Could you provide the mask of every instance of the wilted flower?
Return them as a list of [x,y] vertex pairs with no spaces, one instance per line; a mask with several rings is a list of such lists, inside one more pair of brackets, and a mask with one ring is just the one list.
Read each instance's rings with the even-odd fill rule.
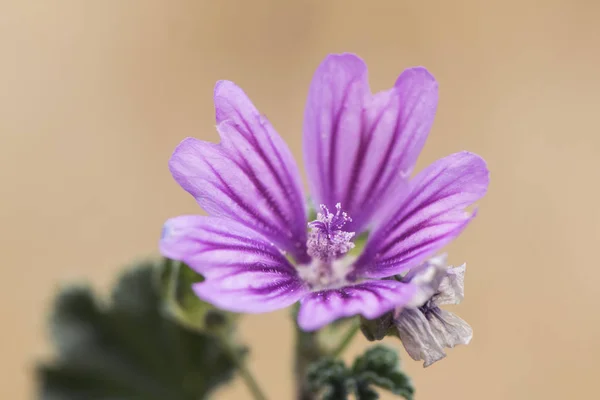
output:
[[453,314],[438,307],[445,304],[459,304],[464,297],[464,283],[465,265],[458,267],[448,267],[446,263],[446,256],[442,255],[431,259],[406,274],[402,281],[413,283],[420,288],[412,303],[414,307],[407,305],[396,312],[393,318],[393,323],[398,335],[409,355],[415,360],[423,360],[426,367],[445,357],[444,348],[451,348],[460,344],[469,344],[473,334],[471,327],[464,320]]
[[[477,155],[465,152],[457,153],[437,161],[410,180],[412,170],[432,124],[438,100],[436,80],[423,67],[404,70],[392,89],[375,94],[370,93],[366,65],[358,56],[343,54],[328,56],[318,69],[310,87],[304,122],[304,156],[312,199],[320,212],[307,233],[307,215],[298,168],[288,148],[265,117],[261,115],[241,89],[231,82],[221,81],[216,86],[214,95],[217,125],[222,143],[216,144],[188,138],[177,147],[169,163],[174,179],[192,195],[210,216],[180,216],[166,222],[160,247],[164,256],[185,262],[206,277],[205,281],[193,287],[199,297],[221,308],[236,312],[265,312],[286,307],[300,300],[298,323],[303,330],[315,330],[339,318],[357,315],[374,318],[410,302],[418,291],[418,285],[387,278],[417,266],[457,236],[474,216],[465,209],[484,195],[488,184],[488,172],[484,161]],[[369,236],[363,252],[357,257],[351,256],[352,239],[366,232]]]

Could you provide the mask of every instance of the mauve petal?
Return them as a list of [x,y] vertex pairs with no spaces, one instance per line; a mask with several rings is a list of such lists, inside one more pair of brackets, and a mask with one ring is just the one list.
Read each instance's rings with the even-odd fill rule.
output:
[[312,293],[301,299],[301,304],[298,316],[298,323],[301,329],[308,331],[314,331],[338,319],[357,315],[361,315],[368,319],[374,319],[395,308],[408,303],[416,292],[416,288],[413,284],[399,282],[394,280],[379,280],[366,282],[341,288],[321,291]]
[[[354,158],[363,127],[363,106],[370,93],[367,75],[367,67],[361,59],[351,54],[329,55],[317,69],[310,86],[305,112],[303,141],[305,166],[308,175],[311,192],[315,205],[324,204],[332,210],[336,203],[342,201],[345,193],[346,176],[349,172],[350,160]],[[342,203],[343,210],[350,211],[346,204]]]
[[461,152],[449,156],[435,162],[419,174],[410,183],[412,188],[404,200],[400,200],[396,212],[388,216],[388,220],[371,233],[364,251],[357,261],[351,278],[382,278],[398,274],[417,266],[460,234],[475,214],[468,212],[466,208],[481,198],[487,191],[489,176],[485,161],[477,155],[466,152]]
[[205,281],[194,285],[194,290],[200,298],[228,311],[257,313],[270,311],[286,307],[298,301],[308,290],[294,268],[286,258],[269,240],[242,224],[232,220],[213,217],[195,216],[182,216],[171,219],[166,222],[160,245],[161,253],[167,257],[184,262],[205,277]]
[[204,282],[193,285],[193,289],[199,298],[227,311],[245,313],[263,313],[285,308],[297,302],[306,292],[306,288],[301,281],[286,274],[282,274],[276,270],[265,269],[259,272],[236,271],[232,269],[228,272],[223,271],[223,276],[213,278]]
[[402,190],[412,170],[433,122],[438,99],[437,84],[432,75],[424,68],[412,68],[403,72],[392,89],[372,95],[369,86],[366,66],[360,58],[351,54],[328,56],[317,70],[310,87],[304,122],[304,157],[312,195],[316,206],[324,204],[331,208],[339,201],[354,221],[347,228],[358,233],[365,229],[372,221],[376,213],[389,208],[388,204],[395,201],[397,192]]
[[183,141],[174,152],[169,165],[174,178],[183,188],[194,196],[209,215],[231,218],[257,230],[301,262],[306,262],[306,213],[298,168],[288,148],[267,120],[256,109],[241,89],[229,81],[221,81],[215,87],[215,107],[221,143],[213,144],[190,138]]

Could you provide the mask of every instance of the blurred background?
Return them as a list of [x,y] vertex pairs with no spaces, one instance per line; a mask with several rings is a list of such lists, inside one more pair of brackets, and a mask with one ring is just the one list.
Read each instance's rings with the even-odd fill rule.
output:
[[[405,367],[417,383],[417,399],[555,399],[596,397],[600,352],[600,304],[597,293],[600,270],[596,257],[600,236],[599,179],[600,123],[596,114],[600,105],[600,3],[592,0],[319,1],[81,0],[0,0],[0,203],[2,271],[0,349],[1,399],[34,399],[35,386],[30,372],[36,360],[52,355],[45,330],[47,306],[60,283],[89,279],[96,286],[105,289],[124,265],[140,256],[157,253],[157,242],[163,220],[175,215],[200,212],[193,199],[174,183],[166,166],[173,149],[186,135],[216,141],[212,96],[214,81],[225,78],[240,84],[301,159],[301,126],[305,99],[313,71],[328,52],[358,53],[368,63],[373,91],[389,88],[403,68],[424,64],[440,81],[439,112],[418,167],[463,148],[481,154],[488,162],[493,176],[489,193],[479,206],[479,217],[449,249],[452,263],[468,262],[465,302],[455,310],[475,328],[473,344],[451,350],[448,358],[425,370],[402,353]],[[291,399],[292,329],[286,311],[245,317],[243,336],[253,347],[252,367],[272,399]],[[244,387],[239,383],[218,393],[217,399],[249,398]],[[358,354],[368,343],[359,337],[346,355]]]

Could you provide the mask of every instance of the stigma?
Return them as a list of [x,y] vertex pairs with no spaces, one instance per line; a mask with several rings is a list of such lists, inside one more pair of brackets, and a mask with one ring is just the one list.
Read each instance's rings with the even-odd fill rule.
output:
[[341,210],[341,203],[336,203],[336,213],[331,213],[325,205],[321,204],[320,207],[321,212],[317,213],[317,219],[307,224],[310,229],[307,242],[307,253],[313,258],[327,265],[331,265],[334,261],[342,256],[354,247],[352,240],[356,233],[343,230],[344,225],[352,220],[347,214]]

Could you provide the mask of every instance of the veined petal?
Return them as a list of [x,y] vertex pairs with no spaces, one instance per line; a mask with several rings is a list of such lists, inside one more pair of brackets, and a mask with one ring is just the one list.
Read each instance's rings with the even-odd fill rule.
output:
[[436,307],[424,313],[419,309],[404,309],[395,319],[394,324],[398,335],[409,355],[415,360],[423,360],[425,368],[447,356],[444,348],[452,348],[461,344],[467,344],[471,341],[473,334],[472,328],[463,320],[454,314]]
[[438,292],[435,296],[435,303],[439,305],[448,304],[459,304],[464,298],[464,281],[466,269],[466,264],[456,267],[451,267],[446,269],[446,275],[439,285]]
[[411,301],[410,307],[418,307],[423,305],[438,294],[442,282],[446,279],[448,274],[444,256],[443,264],[436,262],[435,259],[431,259],[424,263],[410,270],[402,279],[402,281],[414,284],[418,289],[416,294]]
[[374,319],[395,308],[400,307],[409,302],[416,292],[416,286],[409,283],[404,283],[393,280],[380,280],[376,281],[369,281],[346,287],[316,292],[309,294],[302,299],[298,317],[298,323],[301,329],[308,331],[314,331],[340,318],[349,317],[359,314],[369,319]]
[[447,348],[452,348],[461,344],[469,344],[473,336],[473,331],[469,324],[455,314],[441,309],[437,308],[427,315],[427,318],[431,324],[431,327],[441,345]]
[[[360,58],[351,54],[329,55],[318,68],[310,85],[304,120],[304,134],[303,138],[305,167],[307,171],[312,196],[316,206],[323,204],[332,209],[337,202],[341,202],[345,192],[346,177],[349,172],[350,162],[355,156],[362,133],[364,121],[363,108],[365,101],[370,95],[366,66]],[[346,211],[350,211],[346,204],[342,204]]]
[[473,334],[472,328],[463,320],[455,315],[438,307],[443,304],[458,304],[464,296],[464,285],[465,265],[458,267],[447,266],[445,254],[431,259],[419,266],[410,270],[402,280],[415,285],[418,289],[417,293],[406,307],[396,311],[393,320],[398,335],[410,356],[416,360],[423,360],[426,367],[446,356],[444,348],[451,348],[460,344],[469,344]]
[[221,143],[217,145],[190,138],[183,141],[176,149],[169,163],[172,175],[183,188],[195,197],[198,202],[210,215],[231,218],[253,228],[290,253],[299,261],[306,262],[306,213],[298,169],[289,149],[265,117],[260,114],[242,90],[231,82],[221,81],[215,87],[215,107]]
[[263,268],[258,274],[256,271],[238,270],[232,268],[228,271],[222,270],[220,276],[213,276],[210,280],[192,285],[193,289],[199,298],[212,304],[219,308],[233,312],[248,313],[263,313],[285,308],[297,302],[306,292],[303,282],[295,277],[282,273],[275,269]]
[[184,262],[205,277],[205,281],[194,285],[194,290],[200,298],[228,311],[259,313],[287,307],[300,299],[309,290],[286,258],[269,240],[242,224],[232,220],[212,217],[194,216],[182,216],[167,220],[160,244],[161,252],[164,256]]
[[362,255],[356,262],[353,277],[380,278],[397,274],[417,266],[460,234],[475,214],[467,212],[466,208],[481,198],[487,191],[489,176],[485,161],[475,154],[464,152],[451,155],[432,164],[411,181],[411,190],[404,200],[399,202],[396,212],[388,216],[388,220],[370,235],[369,240]]
[[413,360],[423,360],[425,367],[429,366],[435,362],[440,360],[446,356],[444,349],[444,345],[439,341],[438,332],[433,329],[430,323],[422,312],[417,309],[405,309],[396,321],[395,326],[399,337],[406,351]]
[[369,87],[366,64],[353,54],[329,55],[317,70],[310,88],[305,114],[304,129],[304,156],[312,194],[315,205],[324,204],[331,208],[339,201],[353,220],[348,229],[359,233],[369,225],[378,211],[387,209],[389,203],[395,201],[397,192],[405,186],[433,122],[438,100],[437,83],[431,74],[424,68],[412,68],[403,72],[392,89],[372,95]]

